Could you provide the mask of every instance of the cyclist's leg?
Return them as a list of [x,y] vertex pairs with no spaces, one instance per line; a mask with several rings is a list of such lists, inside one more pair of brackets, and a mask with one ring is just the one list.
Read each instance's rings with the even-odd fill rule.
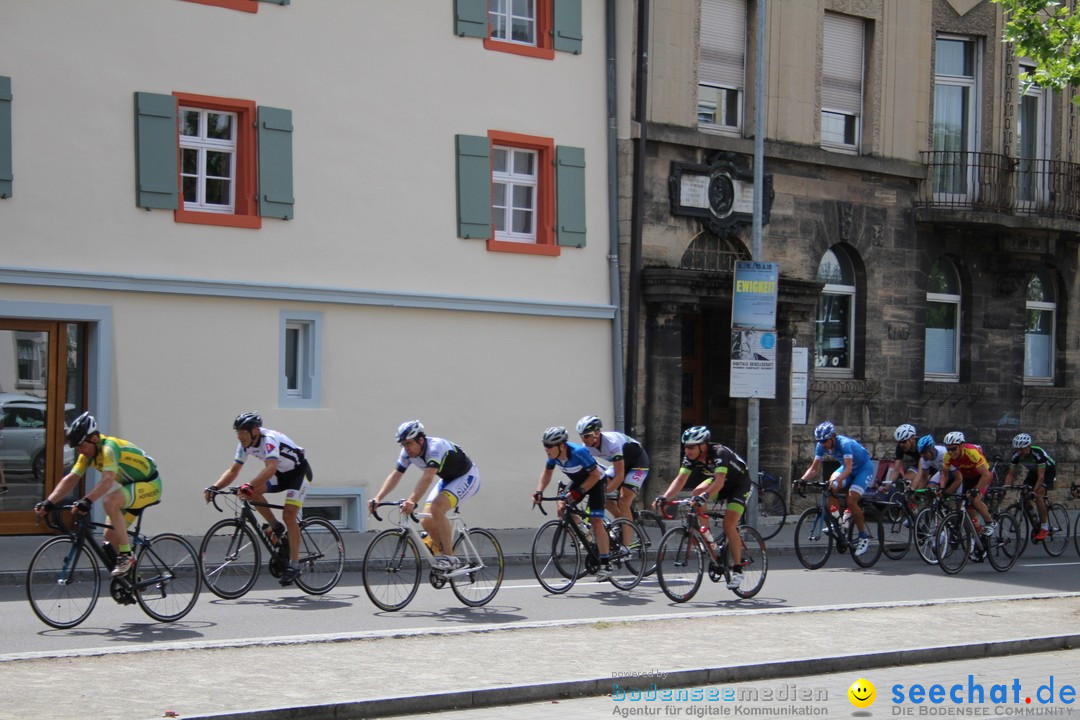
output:
[[726,505],[723,524],[729,552],[731,557],[732,567],[737,569],[741,567],[742,557],[742,541],[739,530],[751,489],[748,488],[744,493],[737,493],[729,499]]
[[[632,506],[648,474],[648,468],[633,468],[628,470],[619,489],[618,508],[617,517],[632,520]],[[622,541],[624,545],[628,544],[630,528],[624,527]]]
[[454,557],[453,548],[452,525],[448,514],[464,501],[477,493],[481,483],[478,469],[474,464],[467,473],[452,480],[438,483],[429,493],[424,505],[424,511],[430,513],[431,517],[422,519],[422,524],[438,545],[440,554],[450,557]]
[[863,511],[860,504],[860,499],[869,486],[874,474],[873,463],[867,463],[853,468],[847,482],[847,508],[851,513],[852,518],[855,522],[860,535],[865,535],[867,531]]
[[[286,529],[289,548],[289,561],[290,567],[298,569],[299,565],[299,552],[301,543],[300,522],[302,509],[310,483],[307,478],[304,466],[299,466],[288,472],[271,479],[267,484],[267,493],[284,492],[285,496],[283,504],[282,521]],[[262,510],[267,510],[273,523],[273,515],[269,508],[258,508]]]
[[1032,469],[1026,481],[1033,486],[1035,503],[1039,514],[1040,522],[1043,528],[1048,528],[1048,515],[1047,504],[1045,498],[1046,491],[1053,488],[1053,484],[1055,475],[1055,469],[1051,467],[1045,468],[1043,480],[1039,480],[1037,470]]
[[115,547],[118,552],[131,553],[129,533],[127,531],[127,522],[124,510],[132,504],[134,497],[132,491],[133,485],[123,485],[114,481],[113,485],[101,499],[103,508],[107,517],[110,528],[106,528],[103,533],[104,539]]

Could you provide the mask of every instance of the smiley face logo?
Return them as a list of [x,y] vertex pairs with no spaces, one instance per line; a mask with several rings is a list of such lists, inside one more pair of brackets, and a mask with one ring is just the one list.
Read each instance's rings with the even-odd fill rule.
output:
[[866,708],[873,704],[876,698],[876,689],[874,685],[866,679],[860,678],[851,685],[848,690],[848,697],[853,706],[860,708]]

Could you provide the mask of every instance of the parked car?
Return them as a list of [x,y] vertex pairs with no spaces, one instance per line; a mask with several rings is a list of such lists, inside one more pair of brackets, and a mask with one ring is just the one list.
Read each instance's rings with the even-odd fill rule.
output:
[[[0,393],[0,410],[3,422],[0,432],[0,463],[7,472],[31,471],[37,480],[44,479],[46,459],[45,453],[46,441],[45,432],[46,404],[43,398],[26,394]],[[65,444],[63,450],[64,472],[74,464],[74,451]],[[78,416],[74,404],[68,403],[65,407],[65,428]]]

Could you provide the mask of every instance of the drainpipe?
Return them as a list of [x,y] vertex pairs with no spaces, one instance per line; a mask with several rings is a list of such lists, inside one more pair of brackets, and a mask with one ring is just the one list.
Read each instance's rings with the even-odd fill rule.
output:
[[633,140],[634,150],[632,185],[632,213],[631,222],[627,324],[628,329],[626,382],[627,392],[627,404],[626,410],[628,434],[639,436],[637,412],[638,367],[640,338],[641,272],[641,254],[643,227],[645,158],[647,134],[647,81],[648,59],[649,0],[638,0],[637,9],[635,91],[634,114],[632,126],[636,124],[637,133]]
[[610,296],[614,311],[612,326],[612,372],[613,376],[614,428],[625,430],[625,382],[623,358],[624,347],[623,342],[622,309],[619,258],[618,186],[617,105],[616,23],[615,0],[606,0],[605,16],[607,73],[607,134],[609,250],[608,255]]

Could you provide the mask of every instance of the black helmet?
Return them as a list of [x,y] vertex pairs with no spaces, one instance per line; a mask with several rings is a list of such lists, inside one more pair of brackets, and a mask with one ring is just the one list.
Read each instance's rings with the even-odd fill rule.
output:
[[262,426],[262,418],[257,412],[245,412],[236,417],[233,424],[233,429],[238,430],[242,429],[249,430]]
[[87,437],[98,432],[98,430],[95,418],[88,412],[83,412],[71,425],[66,436],[67,444],[72,448],[76,448],[85,441]]

